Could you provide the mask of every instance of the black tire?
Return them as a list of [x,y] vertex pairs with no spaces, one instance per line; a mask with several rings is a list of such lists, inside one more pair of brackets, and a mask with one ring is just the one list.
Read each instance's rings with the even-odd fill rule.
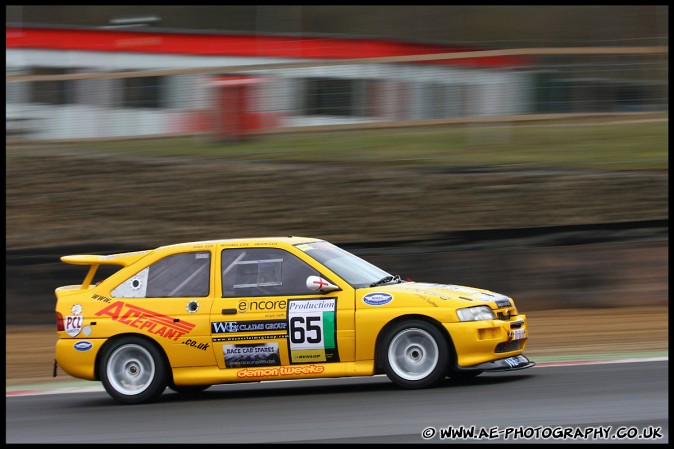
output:
[[139,337],[125,336],[106,347],[100,359],[99,371],[101,380],[105,389],[112,398],[119,402],[126,404],[135,404],[155,401],[162,394],[167,385],[167,368],[162,355],[157,348],[146,340]]
[[201,393],[207,389],[212,385],[194,385],[178,386],[173,384],[169,384],[169,388],[175,392],[180,394],[189,395],[195,395]]
[[420,389],[434,386],[443,381],[446,376],[449,357],[449,347],[447,341],[439,330],[429,323],[419,320],[408,320],[395,325],[386,334],[382,343],[381,354],[385,373],[394,384],[407,389]]

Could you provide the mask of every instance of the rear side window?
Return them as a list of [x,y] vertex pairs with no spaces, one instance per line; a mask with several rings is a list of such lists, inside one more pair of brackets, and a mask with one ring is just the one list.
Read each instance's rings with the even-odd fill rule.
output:
[[211,259],[210,252],[194,252],[171,255],[158,261],[134,275],[112,290],[111,295],[117,298],[190,297],[204,297],[209,295],[210,289],[210,267]]

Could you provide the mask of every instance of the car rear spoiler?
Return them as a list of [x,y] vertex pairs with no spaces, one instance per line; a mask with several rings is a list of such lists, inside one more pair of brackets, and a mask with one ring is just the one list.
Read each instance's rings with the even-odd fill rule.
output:
[[96,272],[100,265],[118,265],[124,267],[131,265],[152,251],[151,250],[134,252],[114,254],[110,255],[73,255],[63,256],[59,259],[65,263],[77,265],[90,265],[89,270],[82,283],[81,289],[87,289],[93,280]]

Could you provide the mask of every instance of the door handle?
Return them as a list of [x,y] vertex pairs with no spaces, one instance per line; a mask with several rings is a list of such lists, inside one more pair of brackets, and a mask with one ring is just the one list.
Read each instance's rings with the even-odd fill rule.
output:
[[237,313],[236,309],[232,309],[234,308],[230,309],[222,309],[222,314],[224,315],[235,314]]

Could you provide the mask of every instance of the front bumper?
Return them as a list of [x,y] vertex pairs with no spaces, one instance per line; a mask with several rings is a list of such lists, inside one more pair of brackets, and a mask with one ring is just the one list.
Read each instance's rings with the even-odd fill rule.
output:
[[[525,315],[517,315],[504,320],[498,319],[478,321],[443,323],[451,338],[455,351],[456,357],[455,364],[457,369],[470,369],[476,366],[485,366],[492,369],[508,370],[512,369],[507,362],[524,353],[529,333]],[[518,369],[519,361],[514,369]],[[483,368],[473,368],[483,370]]]

